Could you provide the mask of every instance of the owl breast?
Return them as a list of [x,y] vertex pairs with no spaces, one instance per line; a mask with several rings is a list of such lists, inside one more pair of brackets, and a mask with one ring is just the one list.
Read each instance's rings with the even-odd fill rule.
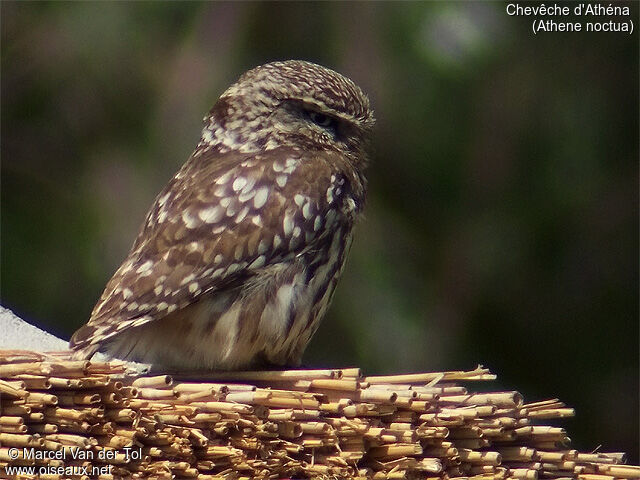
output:
[[216,370],[234,370],[256,368],[272,365],[299,365],[303,353],[331,301],[337,283],[342,271],[352,238],[352,226],[350,221],[334,231],[318,249],[299,256],[290,262],[285,262],[263,269],[258,275],[241,285],[224,291],[203,295],[199,301],[169,315],[157,324],[141,326],[136,334],[119,337],[106,346],[108,353],[124,359],[162,365],[169,368],[184,369],[202,368]]

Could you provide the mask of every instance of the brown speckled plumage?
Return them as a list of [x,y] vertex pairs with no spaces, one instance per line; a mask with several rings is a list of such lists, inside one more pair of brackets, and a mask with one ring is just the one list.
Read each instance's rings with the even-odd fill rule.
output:
[[366,97],[354,83],[334,71],[307,62],[289,61],[268,64],[247,72],[221,96],[207,116],[201,139],[192,156],[158,196],[126,260],[110,280],[88,323],[74,334],[69,344],[79,358],[90,357],[97,349],[121,358],[177,368],[242,369],[268,364],[297,365],[330,301],[351,241],[352,228],[362,208],[365,195],[365,140],[374,120]]

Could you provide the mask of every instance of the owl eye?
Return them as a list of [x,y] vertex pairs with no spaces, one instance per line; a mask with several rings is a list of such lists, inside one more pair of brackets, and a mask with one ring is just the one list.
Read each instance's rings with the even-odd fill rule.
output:
[[335,119],[327,115],[317,112],[313,111],[309,111],[308,114],[310,120],[317,125],[323,128],[330,129],[334,129],[336,123]]

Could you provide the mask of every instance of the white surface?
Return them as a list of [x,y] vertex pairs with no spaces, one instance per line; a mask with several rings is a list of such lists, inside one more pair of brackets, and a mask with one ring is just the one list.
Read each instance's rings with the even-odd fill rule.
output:
[[11,349],[28,350],[40,352],[68,350],[68,342],[44,331],[26,322],[18,317],[10,310],[0,306],[0,349]]
[[[9,309],[0,306],[0,349],[14,350],[26,350],[38,352],[49,352],[68,351],[68,341],[59,338],[23,320],[17,316]],[[149,368],[147,364],[139,364],[132,362],[128,362],[136,371],[141,372]],[[110,359],[102,353],[96,353],[93,357],[94,360],[101,361],[106,361]]]
[[[48,352],[69,351],[68,342],[40,329],[28,323],[17,316],[9,309],[0,306],[0,349],[13,350],[26,350],[38,352]],[[150,369],[151,365],[132,362],[125,362],[129,373],[137,375],[146,374]],[[107,361],[111,359],[102,353],[96,353],[92,358],[97,361]]]

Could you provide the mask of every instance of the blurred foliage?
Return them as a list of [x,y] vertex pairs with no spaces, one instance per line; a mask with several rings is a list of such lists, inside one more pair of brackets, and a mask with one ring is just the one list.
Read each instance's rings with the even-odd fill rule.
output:
[[[274,59],[301,58],[324,64],[348,75],[369,92],[379,120],[373,144],[369,204],[333,306],[305,357],[308,365],[359,365],[369,373],[471,368],[481,362],[498,372],[503,388],[519,388],[529,400],[557,396],[577,408],[578,417],[567,425],[578,448],[625,451],[638,462],[638,36],[619,33],[532,35],[528,18],[506,16],[503,2],[363,3],[2,2],[2,303],[30,321],[66,337],[87,318],[106,281],[124,257],[153,198],[189,154],[199,138],[200,120],[222,91],[245,69]],[[633,20],[638,27],[638,3],[630,3]]]

